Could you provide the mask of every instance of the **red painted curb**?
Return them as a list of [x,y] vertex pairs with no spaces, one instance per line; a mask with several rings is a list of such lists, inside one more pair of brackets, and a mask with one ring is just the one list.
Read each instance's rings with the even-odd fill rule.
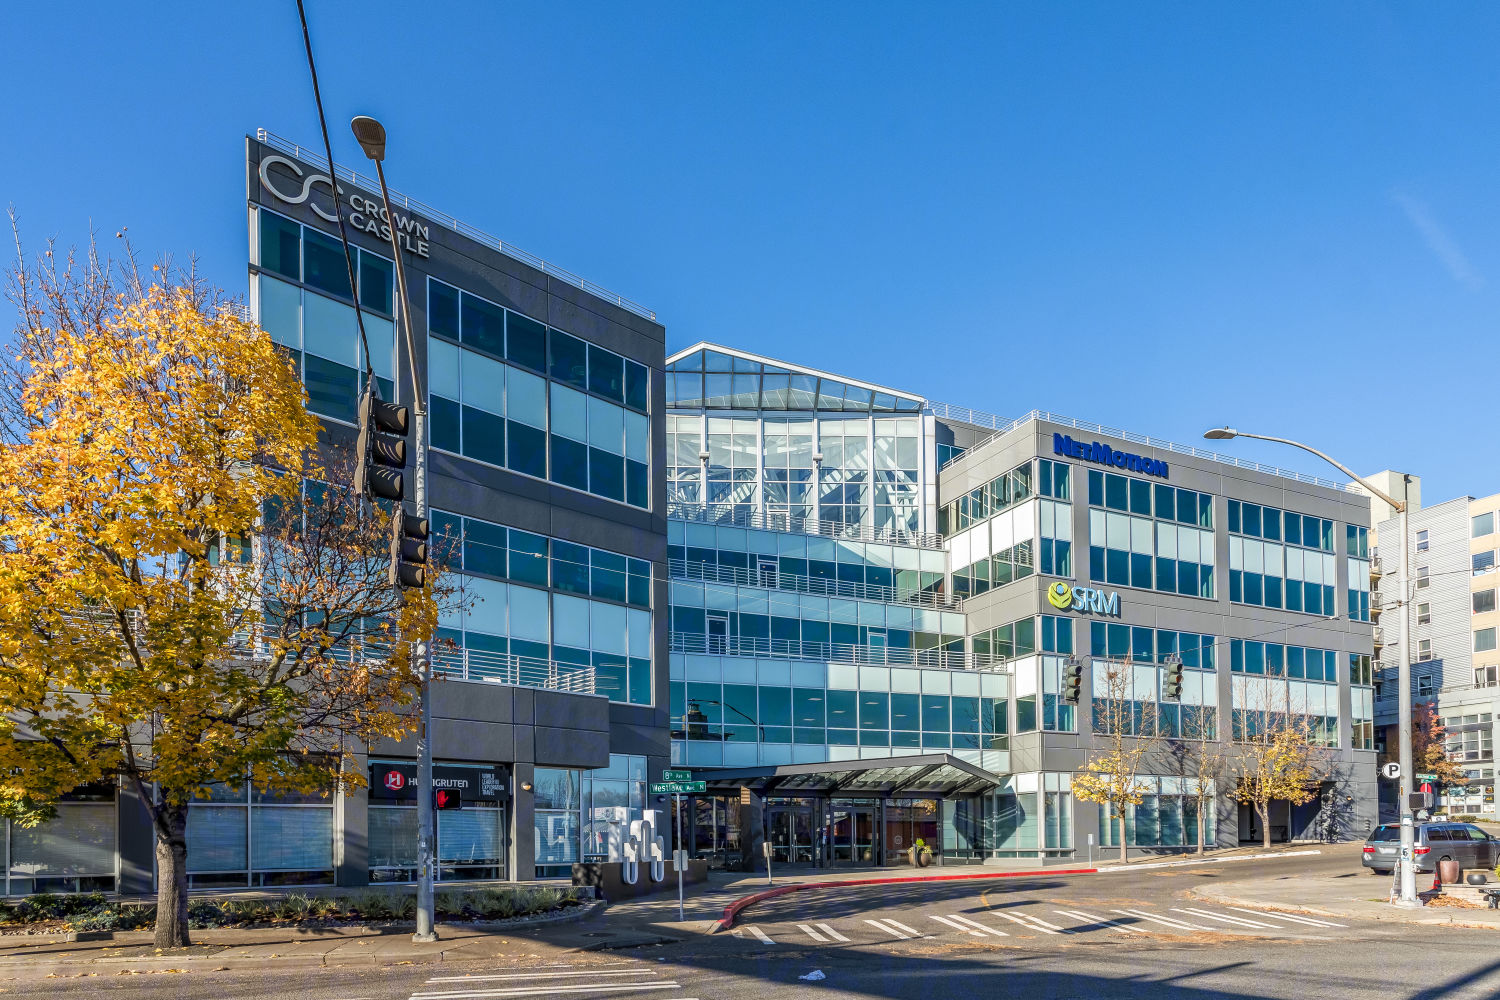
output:
[[1051,875],[1074,875],[1099,873],[1097,868],[1079,869],[1046,869],[1034,871],[893,877],[843,880],[826,882],[797,883],[773,888],[737,899],[725,908],[723,914],[710,932],[716,933],[730,928],[741,911],[760,901],[794,892],[816,889],[867,885],[1028,877]]

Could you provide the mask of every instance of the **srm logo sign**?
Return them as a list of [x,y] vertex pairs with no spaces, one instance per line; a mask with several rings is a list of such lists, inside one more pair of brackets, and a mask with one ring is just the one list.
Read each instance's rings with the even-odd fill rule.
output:
[[1074,610],[1079,612],[1115,616],[1120,616],[1119,592],[1112,592],[1107,595],[1100,589],[1075,586],[1062,582],[1057,582],[1048,587],[1047,596],[1050,604],[1059,610]]

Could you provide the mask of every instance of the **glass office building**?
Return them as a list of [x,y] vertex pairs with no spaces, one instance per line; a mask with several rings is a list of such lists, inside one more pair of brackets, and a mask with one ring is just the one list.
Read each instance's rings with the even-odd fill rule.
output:
[[[1074,801],[1070,781],[1092,747],[1096,701],[1106,671],[1128,663],[1130,723],[1141,736],[1230,740],[1252,730],[1268,707],[1302,714],[1332,763],[1312,802],[1272,810],[1273,840],[1358,834],[1373,820],[1374,792],[1368,577],[1358,559],[1369,524],[1368,499],[1343,486],[1044,412],[1008,420],[927,400],[920,395],[703,342],[666,359],[671,758],[709,783],[685,808],[686,847],[720,865],[753,867],[766,840],[778,861],[824,864],[909,863],[916,842],[955,858],[1073,857],[1093,833],[1101,846],[1118,846],[1120,834],[1095,805]],[[1196,842],[1200,796],[1195,778],[1162,764],[1143,779],[1151,790],[1125,820],[1128,845],[1142,851],[1186,850]],[[1205,824],[1214,843],[1260,840],[1258,821],[1222,788],[1211,788]],[[1063,693],[1070,657],[1089,665],[1077,700]],[[1167,664],[1181,660],[1184,682],[1180,697],[1163,696]],[[1099,595],[1097,601],[1053,601],[1058,585]]]

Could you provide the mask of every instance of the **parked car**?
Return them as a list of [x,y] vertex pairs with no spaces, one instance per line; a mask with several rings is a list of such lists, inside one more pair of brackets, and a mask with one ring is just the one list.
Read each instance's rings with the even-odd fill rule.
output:
[[[1414,854],[1417,872],[1433,872],[1438,861],[1450,859],[1457,861],[1463,869],[1493,869],[1500,860],[1500,841],[1473,824],[1461,823],[1419,823],[1414,826]],[[1364,845],[1362,856],[1362,865],[1378,875],[1390,875],[1399,855],[1401,830],[1400,824],[1381,824],[1374,829]]]

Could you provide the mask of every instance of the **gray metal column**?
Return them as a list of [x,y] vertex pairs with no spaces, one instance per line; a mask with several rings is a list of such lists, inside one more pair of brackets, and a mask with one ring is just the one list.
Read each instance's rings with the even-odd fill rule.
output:
[[526,881],[536,878],[534,818],[535,791],[525,791],[524,785],[534,785],[535,769],[534,764],[517,762],[512,765],[509,807],[509,842],[507,854],[507,878],[512,881]]
[[[339,835],[335,836],[333,860],[335,885],[342,887],[363,887],[369,885],[368,800],[368,788],[361,787],[346,795],[338,796],[335,803],[335,819]],[[365,774],[369,773],[367,754],[356,755],[349,767]]]

